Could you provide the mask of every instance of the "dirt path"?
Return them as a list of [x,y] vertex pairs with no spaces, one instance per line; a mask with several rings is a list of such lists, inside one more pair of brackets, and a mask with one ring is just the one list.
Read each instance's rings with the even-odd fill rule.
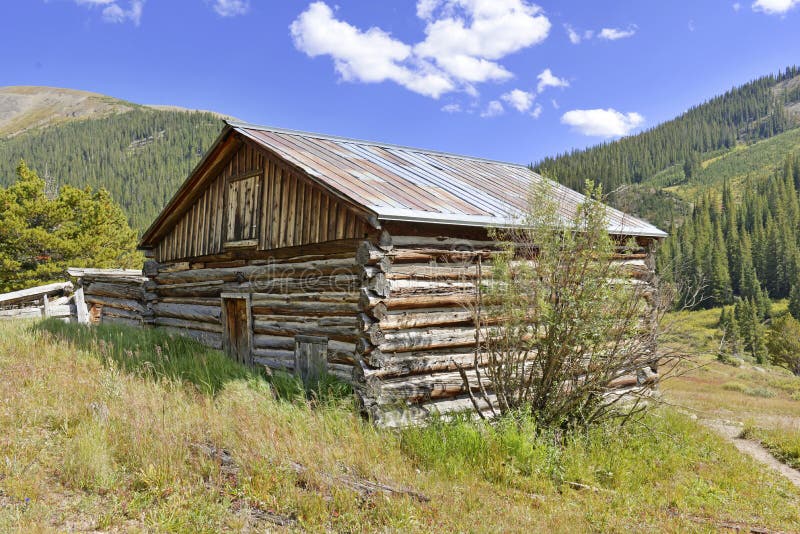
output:
[[750,456],[761,463],[780,473],[799,489],[800,487],[800,471],[797,470],[779,461],[765,448],[757,442],[739,437],[741,431],[741,427],[733,423],[717,420],[701,420],[702,423],[712,429],[735,445],[738,450]]

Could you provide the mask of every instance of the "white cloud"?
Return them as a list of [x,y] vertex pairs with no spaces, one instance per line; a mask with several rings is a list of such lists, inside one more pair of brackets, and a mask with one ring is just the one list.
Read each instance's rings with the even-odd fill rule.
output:
[[541,115],[543,110],[543,108],[541,104],[537,103],[533,110],[530,114],[534,119],[538,119]]
[[560,106],[557,100],[555,99],[551,99],[551,104],[553,107],[553,108],[557,110],[560,109]]
[[515,89],[502,95],[500,99],[506,102],[506,103],[521,113],[528,111],[531,107],[535,98],[535,94],[532,92],[527,92],[519,89]]
[[601,137],[617,137],[626,135],[636,128],[644,123],[644,117],[635,112],[623,113],[610,108],[608,109],[572,110],[564,113],[561,119],[562,124],[568,125],[583,135]]
[[690,32],[694,32],[696,29],[695,23],[693,19],[690,19],[688,22],[688,28]]
[[393,81],[415,92],[436,98],[446,92],[452,91],[455,87],[452,81],[428,64],[419,61],[413,68],[406,66],[412,58],[412,48],[378,28],[371,28],[364,32],[349,24],[334,18],[332,10],[323,2],[315,2],[291,24],[290,29],[296,48],[311,57],[326,55],[333,57],[335,69],[344,80],[371,83]]
[[104,21],[112,23],[123,23],[130,20],[134,25],[139,26],[141,19],[145,0],[131,0],[124,2],[117,0],[76,0],[76,4],[87,6],[91,8],[98,7],[102,7],[102,16]]
[[416,7],[417,16],[425,22],[425,40],[415,44],[406,43],[377,27],[362,30],[334,16],[333,10],[323,1],[314,2],[291,24],[290,29],[296,48],[312,57],[323,55],[331,56],[336,70],[345,81],[374,82],[393,81],[415,92],[435,98],[455,90],[476,94],[474,84],[492,81],[503,81],[512,78],[513,74],[497,62],[508,55],[541,42],[548,36],[551,24],[540,8],[526,0],[418,0]]
[[565,31],[566,31],[569,39],[571,43],[576,45],[580,43],[582,39],[581,35],[569,24],[564,24]]
[[741,4],[742,3],[736,2],[732,5],[733,10],[736,12],[740,11],[741,7],[742,7]]
[[479,115],[484,118],[490,118],[498,116],[503,114],[505,110],[501,102],[497,100],[491,100],[486,109]]
[[556,77],[549,68],[547,68],[537,76],[538,81],[537,88],[537,93],[542,93],[547,87],[569,87],[569,82],[565,79]]
[[444,105],[441,109],[443,112],[452,114],[453,113],[458,113],[462,111],[461,105],[456,103],[452,103],[450,104]]
[[636,25],[631,25],[626,30],[615,28],[602,28],[597,37],[601,39],[612,40],[617,40],[632,37],[636,32],[638,28]]
[[232,17],[246,14],[250,8],[250,0],[214,0],[213,7],[217,14],[223,17]]
[[753,11],[761,12],[772,15],[783,15],[796,6],[800,4],[800,0],[756,0],[752,5]]

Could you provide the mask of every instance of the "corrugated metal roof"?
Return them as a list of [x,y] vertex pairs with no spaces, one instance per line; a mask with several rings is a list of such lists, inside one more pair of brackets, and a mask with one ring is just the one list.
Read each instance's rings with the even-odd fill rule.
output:
[[[228,122],[233,129],[300,168],[310,175],[377,215],[377,219],[476,226],[503,226],[517,221],[527,208],[529,193],[534,183],[546,180],[526,166],[388,144],[233,122]],[[608,207],[609,233],[636,236],[666,237],[666,233],[643,220]],[[585,196],[552,181],[552,193],[557,200],[562,217],[568,221]]]

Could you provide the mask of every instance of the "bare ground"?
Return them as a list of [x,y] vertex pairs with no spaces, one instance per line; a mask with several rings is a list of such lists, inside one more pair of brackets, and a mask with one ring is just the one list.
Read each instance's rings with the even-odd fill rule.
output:
[[774,470],[782,475],[798,488],[800,488],[800,472],[776,459],[768,450],[756,441],[741,438],[740,436],[742,429],[741,425],[733,422],[714,419],[703,419],[701,422],[731,442],[741,452],[750,456],[759,462]]

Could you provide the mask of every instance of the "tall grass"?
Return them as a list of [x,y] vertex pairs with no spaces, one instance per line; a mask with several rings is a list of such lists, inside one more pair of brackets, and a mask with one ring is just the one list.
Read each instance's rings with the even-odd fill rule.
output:
[[[276,383],[218,358],[215,352],[158,332],[121,328],[84,329],[48,324],[41,326],[0,325],[0,531],[122,530],[179,532],[262,531],[279,528],[267,518],[278,517],[295,530],[350,532],[497,532],[666,531],[714,530],[716,521],[737,521],[784,531],[800,531],[800,493],[683,415],[660,409],[633,427],[604,426],[576,436],[537,432],[526,419],[488,424],[463,419],[395,432],[374,429],[346,403],[320,402],[301,394],[290,401],[276,395]],[[363,479],[423,493],[431,499],[424,503],[406,496],[360,493],[341,481]],[[206,360],[197,371],[189,369],[204,350]],[[228,373],[224,378],[209,379],[211,369]],[[162,346],[161,364],[150,345]]]
[[239,364],[219,351],[205,346],[187,337],[156,328],[133,328],[117,325],[99,325],[89,328],[73,323],[65,323],[56,319],[49,319],[36,324],[33,328],[47,332],[62,340],[68,341],[81,349],[99,357],[106,364],[112,363],[121,369],[139,376],[155,380],[177,380],[191,383],[202,393],[213,395],[221,391],[228,382],[239,380],[256,381],[268,381],[278,397],[289,400],[308,398],[317,402],[336,401],[350,397],[351,387],[329,375],[324,375],[319,382],[306,389],[301,381],[287,373],[246,367]]

